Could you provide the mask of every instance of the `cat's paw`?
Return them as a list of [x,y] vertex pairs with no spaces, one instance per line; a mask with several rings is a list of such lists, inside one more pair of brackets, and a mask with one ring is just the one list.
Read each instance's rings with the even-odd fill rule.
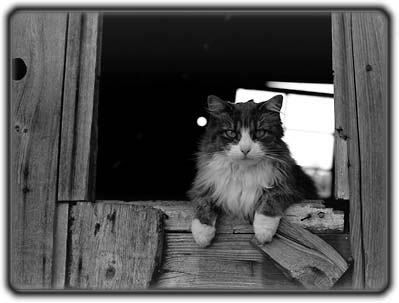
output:
[[216,230],[214,226],[203,224],[197,219],[193,219],[191,229],[193,237],[195,241],[200,247],[204,247],[209,246],[211,242],[215,235]]
[[277,230],[281,217],[279,216],[274,217],[266,216],[255,212],[255,216],[253,224],[256,239],[262,244],[266,243],[271,242]]

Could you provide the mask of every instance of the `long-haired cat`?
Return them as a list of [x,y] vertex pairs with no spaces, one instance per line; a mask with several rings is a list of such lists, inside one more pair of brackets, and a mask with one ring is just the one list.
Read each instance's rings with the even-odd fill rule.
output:
[[215,223],[220,210],[242,217],[249,218],[253,222],[254,232],[257,239],[260,243],[270,242],[276,232],[281,217],[288,206],[305,198],[313,198],[317,196],[313,181],[302,170],[291,156],[288,147],[282,139],[284,133],[280,117],[280,111],[283,99],[282,95],[278,95],[263,103],[256,103],[251,100],[245,103],[232,103],[213,96],[208,97],[209,122],[201,142],[197,162],[197,174],[192,188],[189,192],[190,199],[196,204],[195,217],[192,222],[192,234],[197,244],[205,248],[210,244],[215,235]]

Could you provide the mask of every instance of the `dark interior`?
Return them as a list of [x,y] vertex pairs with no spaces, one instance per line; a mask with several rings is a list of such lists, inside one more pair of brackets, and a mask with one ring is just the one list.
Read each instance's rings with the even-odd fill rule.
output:
[[329,83],[333,82],[331,54],[331,19],[328,13],[257,14],[227,13],[165,14],[114,14],[105,14],[103,26],[102,67],[99,102],[99,144],[97,166],[97,199],[127,200],[184,199],[195,174],[195,154],[199,138],[204,129],[196,125],[198,116],[205,116],[206,97],[211,93],[228,100],[234,100],[236,88],[265,89],[265,81],[279,81]]

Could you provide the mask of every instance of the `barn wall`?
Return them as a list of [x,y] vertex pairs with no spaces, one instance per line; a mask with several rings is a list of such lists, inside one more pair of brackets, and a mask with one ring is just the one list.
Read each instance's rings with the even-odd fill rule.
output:
[[[56,205],[60,122],[65,50],[65,38],[67,27],[67,13],[32,13],[20,11],[15,11],[10,18],[11,47],[10,54],[12,60],[19,58],[26,63],[26,75],[11,80],[10,153],[11,160],[10,219],[10,282],[12,287],[19,290],[32,289],[47,289],[51,287],[52,272],[53,238],[54,217]],[[21,69],[22,65],[13,67]]]
[[378,11],[362,12],[334,13],[332,19],[333,41],[333,58],[335,93],[337,140],[336,173],[340,187],[339,192],[342,198],[350,198],[350,228],[354,266],[353,286],[357,289],[381,290],[387,287],[388,281],[388,175],[388,82],[388,17],[382,12]]
[[[10,225],[10,282],[12,287],[17,290],[49,289],[53,287],[62,288],[64,284],[67,218],[69,205],[56,203],[60,200],[81,200],[88,199],[94,190],[95,169],[96,124],[94,123],[97,111],[95,99],[98,86],[99,62],[101,19],[98,13],[38,12],[17,10],[10,17],[10,54],[13,65],[13,77],[11,91],[11,145],[10,152],[11,156]],[[22,60],[26,67],[26,75],[23,75],[24,68]]]

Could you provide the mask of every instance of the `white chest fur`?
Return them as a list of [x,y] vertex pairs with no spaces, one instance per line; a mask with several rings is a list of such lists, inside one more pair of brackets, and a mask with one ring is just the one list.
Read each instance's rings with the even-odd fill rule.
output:
[[249,165],[232,160],[225,156],[221,155],[214,155],[212,159],[207,161],[201,165],[196,182],[202,185],[213,188],[212,197],[217,205],[236,215],[245,216],[253,216],[254,206],[262,193],[263,189],[270,188],[273,186],[275,177],[273,167],[268,160],[263,160],[255,164]]

